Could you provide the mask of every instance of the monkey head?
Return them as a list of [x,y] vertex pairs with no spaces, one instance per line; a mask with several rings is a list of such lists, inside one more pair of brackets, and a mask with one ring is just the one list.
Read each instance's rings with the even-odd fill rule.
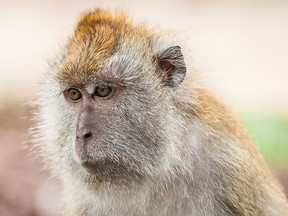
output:
[[81,18],[72,36],[62,49],[61,54],[53,64],[45,79],[46,87],[41,94],[40,104],[42,108],[40,112],[42,141],[46,144],[42,148],[51,160],[52,165],[57,164],[56,168],[61,175],[75,175],[79,178],[91,182],[123,182],[139,180],[159,174],[159,170],[171,169],[174,160],[177,160],[177,146],[181,141],[177,133],[183,126],[174,121],[175,115],[182,115],[170,105],[177,102],[177,91],[185,77],[186,69],[183,55],[178,44],[170,44],[162,40],[163,35],[158,34],[144,26],[134,26],[124,15],[114,15],[98,10],[86,14]]

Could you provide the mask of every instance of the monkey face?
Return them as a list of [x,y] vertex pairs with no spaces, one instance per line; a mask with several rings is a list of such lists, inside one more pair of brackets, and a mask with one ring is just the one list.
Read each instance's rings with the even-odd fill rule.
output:
[[[128,181],[153,176],[164,164],[169,162],[166,152],[172,150],[176,136],[166,138],[173,135],[176,124],[171,123],[171,116],[175,115],[175,109],[172,109],[172,93],[184,79],[186,71],[183,55],[179,46],[165,46],[152,37],[145,28],[134,27],[122,17],[103,16],[97,12],[88,15],[81,20],[76,29],[75,34],[67,44],[61,57],[54,65],[54,70],[47,82],[49,94],[43,105],[44,120],[54,132],[55,138],[47,137],[47,142],[56,144],[58,150],[61,154],[52,158],[56,162],[66,164],[64,169],[72,172],[78,177],[97,181],[108,182],[124,180]],[[50,112],[54,109],[57,114],[52,117]],[[55,150],[49,147],[51,156]],[[53,124],[47,119],[54,119]]]
[[[150,93],[151,89],[141,89],[142,95],[136,92],[140,91],[139,87],[134,86],[126,86],[122,83],[117,82],[117,79],[103,80],[99,81],[100,77],[96,81],[80,88],[70,87],[63,92],[65,100],[70,108],[76,116],[74,138],[75,141],[71,148],[75,156],[74,161],[79,170],[86,175],[90,175],[99,181],[109,181],[125,179],[136,179],[152,174],[153,170],[157,165],[164,147],[160,112],[160,108],[159,104],[155,103],[152,97],[146,95]],[[165,95],[157,95],[165,99]]]
[[73,113],[69,118],[74,119],[74,142],[71,147],[74,157],[74,164],[86,178],[103,182],[136,180],[138,181],[147,177],[155,175],[155,171],[162,165],[164,155],[167,150],[167,134],[171,133],[172,129],[167,126],[168,118],[174,115],[172,110],[167,109],[164,107],[172,107],[169,92],[172,88],[163,84],[163,80],[155,75],[159,66],[152,59],[146,66],[138,62],[133,65],[139,64],[137,71],[122,70],[121,74],[118,67],[118,73],[113,72],[111,65],[120,64],[114,61],[108,64],[107,68],[92,75],[89,79],[83,80],[83,84],[74,86],[69,85],[63,92],[66,104]]

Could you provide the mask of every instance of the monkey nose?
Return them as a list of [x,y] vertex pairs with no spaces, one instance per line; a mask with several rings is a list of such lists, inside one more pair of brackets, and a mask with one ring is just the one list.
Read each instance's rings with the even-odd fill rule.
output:
[[82,129],[78,129],[76,134],[76,138],[81,141],[89,141],[92,137],[93,135],[91,131],[86,129],[87,128],[80,128]]

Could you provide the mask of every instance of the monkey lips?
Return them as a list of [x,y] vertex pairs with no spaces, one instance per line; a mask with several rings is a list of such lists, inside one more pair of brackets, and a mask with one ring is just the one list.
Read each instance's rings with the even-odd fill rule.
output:
[[99,161],[91,162],[86,162],[82,163],[83,168],[90,174],[93,175],[97,175],[101,174],[106,173],[113,170],[113,167],[115,167],[115,163],[114,163],[110,160],[103,160]]
[[137,176],[138,176],[139,179],[139,174],[135,173],[135,171],[131,170],[126,166],[122,163],[113,161],[109,159],[101,159],[103,160],[98,160],[90,162],[85,162],[81,163],[81,164],[85,171],[89,176],[93,178],[92,182],[93,181],[100,182],[121,182],[121,179],[130,179]]

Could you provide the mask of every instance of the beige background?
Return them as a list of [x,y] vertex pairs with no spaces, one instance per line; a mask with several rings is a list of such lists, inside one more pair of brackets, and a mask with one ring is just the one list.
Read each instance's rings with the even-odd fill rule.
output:
[[125,10],[134,20],[148,23],[163,29],[174,30],[186,36],[191,44],[193,56],[196,60],[195,65],[200,68],[208,85],[237,110],[253,109],[263,111],[278,111],[287,114],[288,98],[288,1],[267,0],[251,1],[191,0],[173,0],[169,1],[161,0],[146,1],[88,0],[82,1],[78,0],[46,1],[33,0],[19,1],[14,0],[6,1],[1,0],[0,5],[0,71],[1,75],[0,84],[0,98],[10,99],[12,94],[19,98],[35,96],[36,80],[45,68],[45,60],[50,58],[60,45],[72,31],[79,14],[84,11],[98,7],[109,9]]

